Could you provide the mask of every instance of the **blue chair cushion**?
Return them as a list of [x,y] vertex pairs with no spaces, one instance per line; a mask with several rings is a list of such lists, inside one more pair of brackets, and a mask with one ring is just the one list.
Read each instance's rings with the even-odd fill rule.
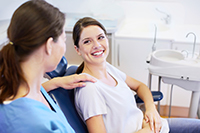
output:
[[[151,91],[153,98],[154,102],[159,101],[163,99],[163,95],[162,92],[158,91]],[[143,101],[137,96],[139,95],[135,95],[136,104],[137,103],[143,103]]]
[[76,109],[74,102],[74,89],[70,90],[68,90],[61,88],[57,88],[57,89],[50,91],[49,94],[59,106],[63,112],[66,117],[66,118],[71,126],[75,131],[77,133],[88,133],[87,127],[86,126],[82,119],[80,117]]
[[55,70],[54,70],[50,72],[45,73],[51,78],[57,77],[61,77],[64,76],[64,75],[66,72],[68,62],[67,61],[65,57],[63,56],[61,60]]

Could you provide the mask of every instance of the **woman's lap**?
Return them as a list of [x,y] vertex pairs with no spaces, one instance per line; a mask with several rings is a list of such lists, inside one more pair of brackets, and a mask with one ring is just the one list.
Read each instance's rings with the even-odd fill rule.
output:
[[200,133],[200,119],[184,118],[168,118],[167,120],[169,124],[170,132],[171,133]]

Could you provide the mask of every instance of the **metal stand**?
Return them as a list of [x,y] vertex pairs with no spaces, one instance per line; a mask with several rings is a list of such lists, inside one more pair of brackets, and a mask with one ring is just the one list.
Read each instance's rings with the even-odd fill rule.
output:
[[200,92],[198,91],[193,91],[192,93],[190,107],[189,113],[189,117],[194,118],[196,118],[198,107],[199,102]]
[[[162,90],[161,89],[161,77],[159,75],[158,79],[159,77],[158,84],[158,91]],[[160,101],[158,101],[158,104],[157,109],[160,114]]]
[[148,83],[148,87],[151,91],[151,86],[152,74],[149,73]]
[[[149,73],[148,86],[151,91],[151,84],[152,78],[152,74]],[[158,91],[160,91],[161,85],[161,77],[159,76],[158,89]],[[160,112],[160,101],[158,101],[157,110],[159,114]]]
[[170,99],[169,112],[168,116],[170,119],[171,113],[171,109],[172,101],[172,97],[173,87],[173,83],[171,86]]

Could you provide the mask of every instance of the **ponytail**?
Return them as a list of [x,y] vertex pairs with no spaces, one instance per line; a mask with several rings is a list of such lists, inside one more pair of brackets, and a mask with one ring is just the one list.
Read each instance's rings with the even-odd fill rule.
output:
[[14,44],[8,43],[10,44],[5,45],[0,52],[0,89],[0,103],[4,103],[2,102],[6,100],[6,99],[13,98],[16,96],[19,88],[20,83],[26,83],[26,81],[24,77],[22,72],[17,54],[15,54],[15,48]]
[[63,32],[63,27],[65,23],[65,15],[59,9],[55,7],[43,0],[29,0],[21,5],[20,7],[16,9],[11,19],[10,25],[7,30],[7,36],[11,42],[4,46],[0,52],[0,103],[8,99],[11,100],[15,98],[19,90],[20,85],[25,85],[27,89],[25,96],[29,93],[30,89],[28,84],[24,76],[24,72],[21,68],[21,63],[26,61],[32,53],[38,49],[44,44],[45,44],[49,37],[52,37],[55,43]]
[[77,68],[76,73],[77,74],[78,74],[82,73],[84,66],[84,62],[82,62],[82,64]]

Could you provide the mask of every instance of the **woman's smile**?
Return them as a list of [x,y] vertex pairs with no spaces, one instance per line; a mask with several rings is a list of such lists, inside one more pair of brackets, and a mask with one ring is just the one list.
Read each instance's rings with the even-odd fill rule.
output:
[[91,54],[91,55],[95,57],[99,57],[103,56],[105,50],[99,50],[94,52]]

